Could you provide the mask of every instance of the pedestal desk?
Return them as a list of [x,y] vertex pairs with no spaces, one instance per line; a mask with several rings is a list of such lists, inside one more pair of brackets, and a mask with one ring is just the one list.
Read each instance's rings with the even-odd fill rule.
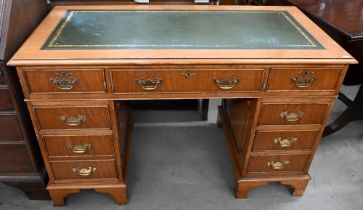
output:
[[63,205],[66,196],[86,188],[111,194],[119,204],[127,203],[127,171],[133,121],[126,103],[130,100],[159,99],[194,99],[223,98],[224,102],[219,111],[220,123],[224,128],[234,168],[235,180],[235,194],[237,198],[245,198],[249,190],[269,182],[278,182],[294,187],[293,195],[302,195],[310,179],[308,171],[331,108],[342,82],[348,65],[357,62],[295,7],[191,6],[57,6],[53,10],[11,60],[9,64],[16,67],[50,179],[48,189],[55,205]]

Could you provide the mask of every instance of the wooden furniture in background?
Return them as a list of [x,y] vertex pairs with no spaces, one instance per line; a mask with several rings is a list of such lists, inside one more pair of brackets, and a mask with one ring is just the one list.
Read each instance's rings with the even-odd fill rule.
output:
[[348,1],[342,0],[268,0],[263,3],[266,5],[293,5],[299,8],[346,50],[356,59],[358,60],[359,64],[351,65],[348,70],[343,83],[345,85],[361,85],[359,90],[353,101],[347,97],[343,93],[339,93],[338,98],[347,105],[346,109],[333,123],[326,127],[323,135],[325,136],[333,133],[341,129],[351,121],[363,119],[363,38],[363,0],[352,0]]
[[[47,187],[55,205],[64,205],[64,198],[69,194],[85,189],[112,194],[119,204],[127,203],[127,168],[132,126],[132,121],[125,101],[152,99],[196,99],[219,98],[226,99],[220,110],[221,123],[224,127],[234,167],[235,181],[235,194],[237,198],[245,198],[250,189],[273,181],[293,186],[295,195],[302,195],[311,177],[308,171],[333,103],[341,85],[349,64],[356,63],[354,59],[295,7],[171,6],[144,5],[140,6],[62,6],[56,7],[10,61],[10,65],[16,66],[50,179]],[[88,25],[91,17],[93,26]],[[107,22],[111,18],[116,21]],[[111,29],[114,34],[107,33]]]
[[[146,3],[138,3],[133,0],[48,0],[49,3],[53,5],[75,5],[94,4],[98,4],[96,5],[105,4],[111,5],[124,4],[137,4],[142,5]],[[149,0],[150,2],[145,4],[159,4],[157,5],[163,4],[172,5],[195,4],[194,0]],[[217,4],[218,0],[209,0],[211,1],[210,2],[206,4]],[[220,0],[223,1],[232,1],[230,0]]]
[[17,49],[39,23],[48,11],[45,0],[0,0],[0,128],[0,181],[12,186],[19,188],[25,192],[30,199],[46,199],[50,197],[45,189],[47,180],[48,180],[35,135],[29,115],[17,76],[14,72],[14,67],[7,66],[6,63]]

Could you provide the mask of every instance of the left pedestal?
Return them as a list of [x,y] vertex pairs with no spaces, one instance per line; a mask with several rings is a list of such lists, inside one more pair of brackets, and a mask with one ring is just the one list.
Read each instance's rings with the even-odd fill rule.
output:
[[130,135],[132,127],[132,120],[126,105],[105,100],[95,101],[83,101],[73,100],[60,102],[61,101],[32,101],[28,102],[28,106],[38,138],[38,140],[49,176],[49,182],[47,188],[53,201],[53,205],[58,206],[64,205],[64,200],[69,194],[78,193],[84,189],[91,189],[101,193],[106,193],[114,197],[116,203],[121,204],[127,203],[127,188],[126,181],[128,150],[130,142]]

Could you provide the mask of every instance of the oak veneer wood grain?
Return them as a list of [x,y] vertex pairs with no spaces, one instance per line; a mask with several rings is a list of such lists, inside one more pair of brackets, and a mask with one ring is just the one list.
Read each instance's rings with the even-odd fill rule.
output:
[[193,92],[200,91],[224,91],[215,83],[215,79],[222,80],[226,80],[239,79],[238,83],[228,91],[260,91],[262,84],[262,77],[265,69],[223,70],[195,70],[192,68],[184,70],[170,69],[161,70],[153,69],[148,71],[142,70],[120,70],[111,68],[112,88],[114,93],[121,92],[145,92],[137,81],[141,79],[146,80],[150,79],[153,80],[158,79],[162,81],[153,92],[172,92],[189,91]]
[[[114,160],[105,160],[101,161],[63,161],[51,162],[52,167],[54,174],[56,180],[60,181],[61,180],[77,179],[81,179],[112,178],[117,178],[116,166]],[[91,167],[92,172],[88,175],[80,175],[73,169],[88,169]]]
[[[74,107],[34,107],[35,113],[39,122],[40,129],[76,129],[87,128],[110,129],[111,125],[108,107],[90,107],[86,106],[82,107],[72,106]],[[78,125],[70,125],[74,121],[71,117],[75,117]],[[60,119],[61,116],[64,116],[68,119]],[[84,116],[81,120],[79,116]]]
[[[274,150],[281,150],[285,151],[292,150],[312,150],[319,133],[318,131],[299,131],[293,130],[295,131],[257,131],[256,134],[253,147],[253,151]],[[291,146],[282,147],[278,140],[277,142],[275,139],[287,139],[291,142]]]
[[[71,69],[67,68],[61,69],[43,69],[25,68],[23,72],[26,79],[27,85],[28,90],[30,94],[53,93],[81,93],[85,92],[92,93],[103,93],[107,91],[106,86],[103,69],[84,69],[80,70],[79,68]],[[65,81],[70,79],[77,80],[76,84],[72,85],[72,88],[68,90],[62,89],[55,84],[51,81],[56,79]],[[69,76],[62,77],[58,76],[60,74],[68,74]]]
[[[295,68],[297,69],[291,68],[272,68],[270,72],[269,80],[267,90],[294,90],[301,91],[320,90],[318,91],[326,90],[331,91],[332,95],[338,84],[338,80],[340,75],[341,69],[331,69],[309,68]],[[312,77],[314,78],[314,82],[307,87],[297,87],[295,83],[292,80],[292,78],[297,78],[301,77],[304,72],[312,73]]]
[[[263,103],[262,105],[260,117],[259,121],[259,125],[285,125],[308,124],[321,124],[325,118],[325,114],[327,109],[328,109],[329,105],[328,103],[324,104],[312,103],[309,104],[303,103],[304,104],[294,103],[275,104],[269,103]],[[303,115],[296,120],[287,121],[284,116],[283,118],[280,114],[284,112],[288,112],[288,114],[301,112]]]
[[[248,173],[267,173],[271,172],[276,173],[285,172],[297,172],[304,173],[304,171],[305,167],[308,162],[309,155],[278,155],[260,156],[252,155],[251,158],[248,169]],[[278,170],[271,168],[273,167],[267,164],[271,161],[277,162],[281,162],[288,161],[283,167],[282,169]]]
[[113,156],[114,154],[113,141],[112,136],[43,136],[46,146],[49,157],[64,157],[62,158],[71,157],[78,157],[76,156],[85,157],[101,155],[109,155]]

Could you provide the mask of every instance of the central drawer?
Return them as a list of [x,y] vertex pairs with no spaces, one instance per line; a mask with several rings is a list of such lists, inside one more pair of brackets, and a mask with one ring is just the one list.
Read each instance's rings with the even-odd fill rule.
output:
[[114,155],[114,149],[112,140],[112,136],[43,136],[46,146],[49,157],[64,156],[83,156],[104,155]]
[[178,92],[221,91],[260,91],[262,86],[263,78],[263,74],[265,69],[261,68],[262,69],[248,69],[226,70],[177,70],[173,69],[169,70],[149,70],[111,69],[112,87],[113,92],[119,93],[142,92],[173,92],[180,91]]
[[81,179],[104,178],[117,178],[117,174],[115,162],[114,160],[107,160],[103,161],[70,161],[68,162],[64,161],[56,162],[51,162],[51,164],[54,174],[56,180],[77,179]]
[[58,106],[50,107],[35,107],[34,108],[36,116],[38,120],[40,129],[78,129],[87,128],[110,129],[111,127],[109,111],[107,106],[88,106],[56,107]]

